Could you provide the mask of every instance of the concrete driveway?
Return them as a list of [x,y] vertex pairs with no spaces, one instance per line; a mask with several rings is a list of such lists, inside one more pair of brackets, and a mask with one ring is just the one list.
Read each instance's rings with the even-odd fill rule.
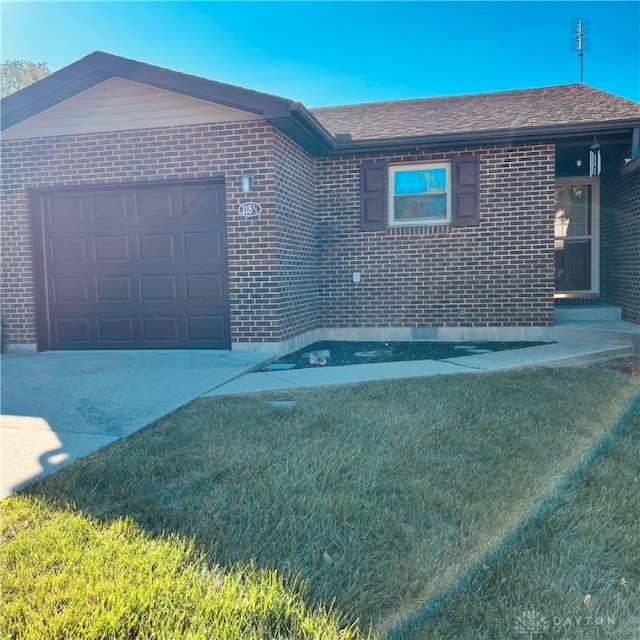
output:
[[0,364],[2,417],[0,423],[1,473],[0,499],[5,498],[20,487],[141,428],[192,400],[273,359],[263,353],[233,353],[229,351],[185,350],[141,351],[87,351],[47,352],[35,355],[3,354]]

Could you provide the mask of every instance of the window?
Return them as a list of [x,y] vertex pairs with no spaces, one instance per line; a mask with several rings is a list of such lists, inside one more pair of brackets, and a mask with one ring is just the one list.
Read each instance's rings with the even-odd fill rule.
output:
[[410,226],[436,224],[447,224],[451,222],[451,170],[449,162],[440,164],[398,165],[389,167],[389,226]]
[[466,153],[452,157],[449,161],[440,163],[388,164],[383,160],[366,161],[360,165],[360,227],[362,231],[371,232],[383,231],[389,227],[411,226],[415,228],[449,224],[452,228],[477,226],[481,224],[479,191],[480,177],[478,156]]

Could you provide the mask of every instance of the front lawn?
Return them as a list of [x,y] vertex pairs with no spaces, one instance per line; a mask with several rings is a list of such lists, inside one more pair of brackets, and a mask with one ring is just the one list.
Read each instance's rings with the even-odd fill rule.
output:
[[505,550],[494,563],[474,575],[471,583],[429,618],[418,614],[415,632],[410,632],[407,624],[392,637],[398,640],[450,640],[454,638],[547,638],[567,640],[640,640],[640,397],[638,397],[606,452],[563,497],[556,509],[544,515],[518,543]]
[[[611,371],[594,369],[542,369],[507,373],[436,377],[281,393],[199,399],[148,429],[76,463],[32,487],[29,493],[75,507],[110,524],[125,515],[154,537],[175,534],[190,541],[211,566],[226,572],[254,563],[258,570],[276,570],[284,584],[298,574],[306,585],[305,600],[312,607],[321,602],[364,629],[371,627],[379,634],[407,634],[429,601],[456,585],[525,521],[535,530],[537,521],[529,516],[540,501],[555,501],[567,478],[604,435],[615,426],[638,390],[638,380]],[[24,599],[36,585],[28,581],[9,597]],[[448,635],[443,625],[440,637],[477,637]]]
[[0,616],[0,637],[7,640],[118,640],[133,639],[176,640],[264,640],[268,638],[304,640],[355,640],[360,637],[353,625],[348,627],[331,612],[306,606],[297,583],[288,584],[273,570],[258,571],[250,565],[226,571],[208,565],[193,545],[176,536],[156,541],[128,519],[118,519],[106,525],[68,508],[56,508],[38,499],[14,497],[2,503],[0,585],[3,601]]

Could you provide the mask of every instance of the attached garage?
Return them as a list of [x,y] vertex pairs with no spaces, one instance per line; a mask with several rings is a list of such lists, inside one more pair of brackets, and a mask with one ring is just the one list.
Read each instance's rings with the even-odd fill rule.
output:
[[36,291],[38,349],[207,348],[230,348],[227,242],[224,185],[210,182],[169,183],[43,191],[34,193],[31,200]]

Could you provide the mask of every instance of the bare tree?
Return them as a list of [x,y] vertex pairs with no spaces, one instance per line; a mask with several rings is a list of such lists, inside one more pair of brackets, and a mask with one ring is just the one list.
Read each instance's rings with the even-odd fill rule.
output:
[[50,72],[46,63],[21,60],[11,60],[0,63],[0,80],[1,96],[4,97],[17,91],[47,76]]

